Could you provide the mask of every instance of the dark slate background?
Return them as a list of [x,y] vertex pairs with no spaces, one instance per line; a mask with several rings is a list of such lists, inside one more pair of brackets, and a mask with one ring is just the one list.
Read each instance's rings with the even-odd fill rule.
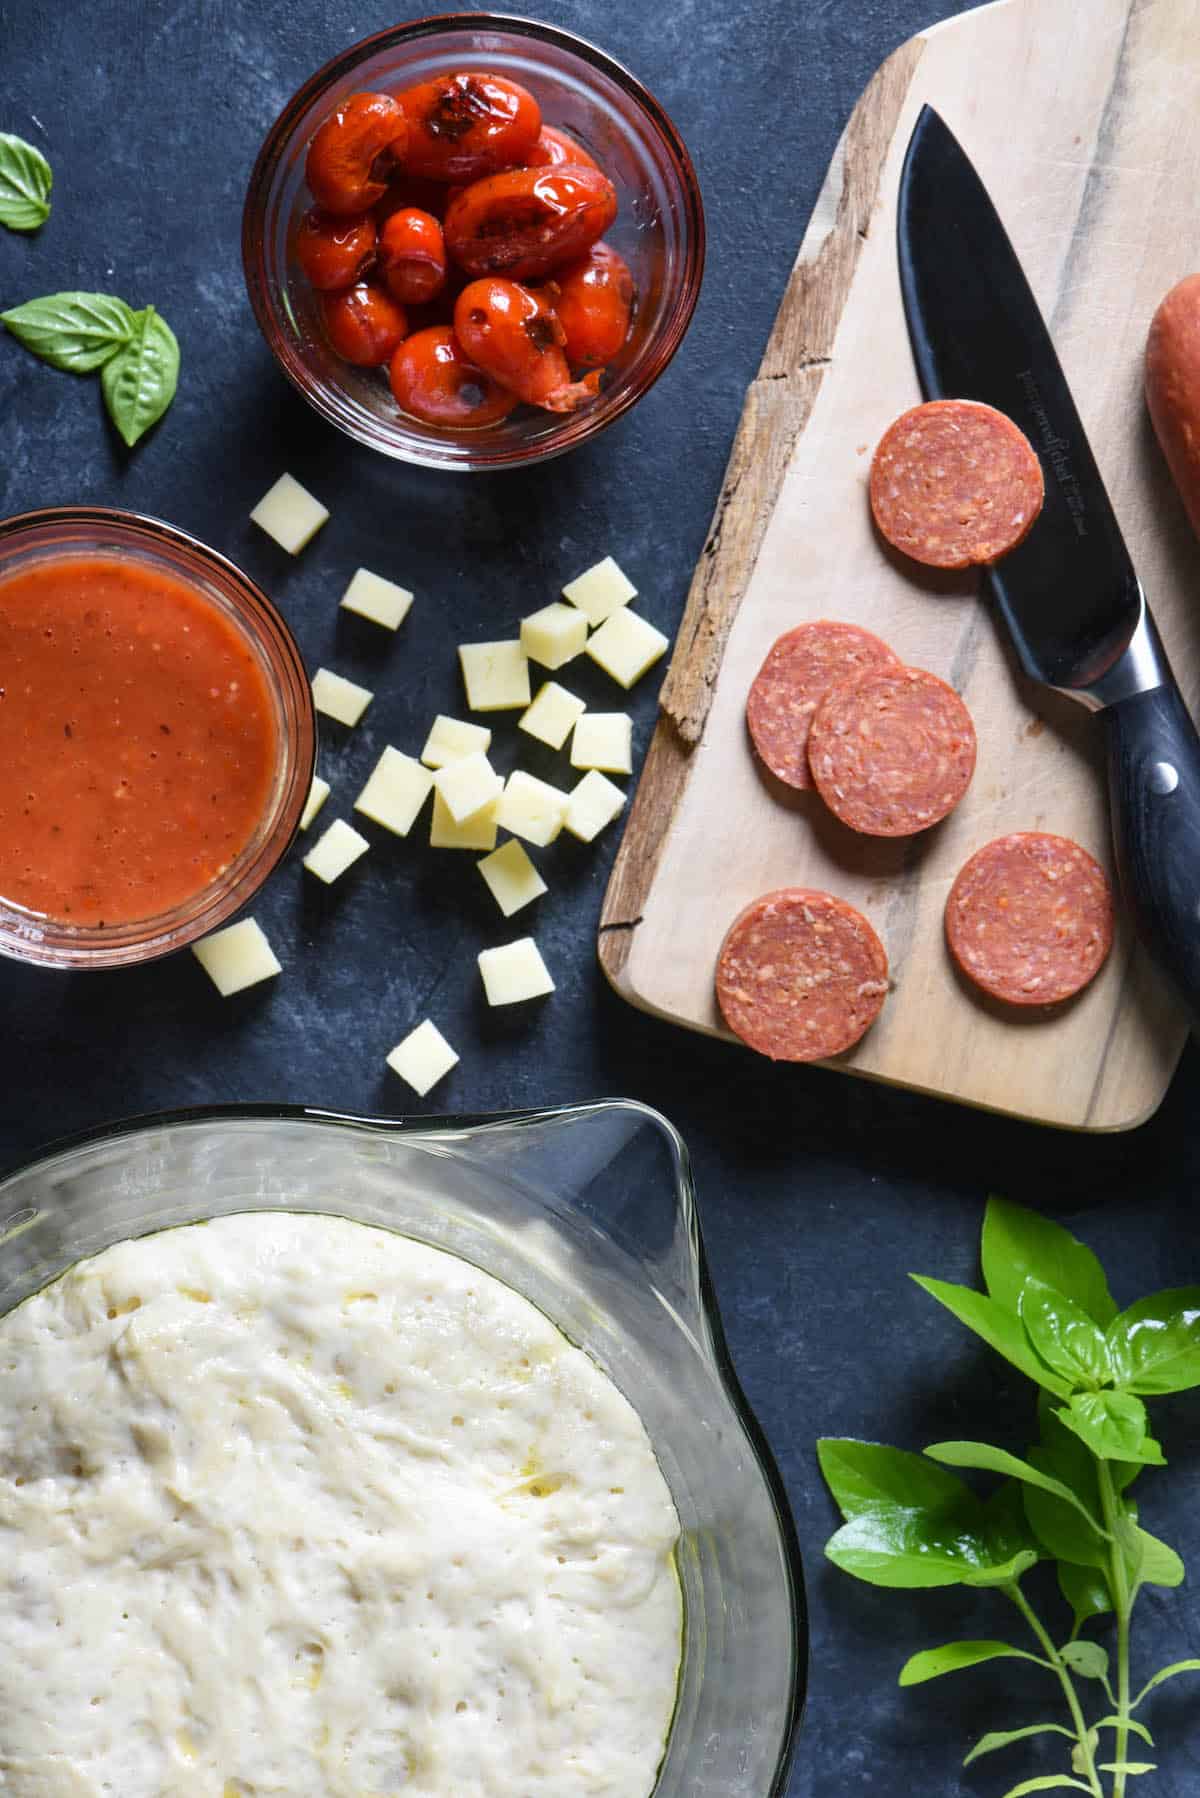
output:
[[[904,1278],[909,1269],[971,1280],[983,1197],[994,1189],[1070,1220],[1110,1261],[1119,1298],[1198,1277],[1193,1205],[1200,1064],[1191,1050],[1158,1117],[1115,1139],[1075,1137],[1005,1122],[812,1069],[777,1068],[646,1019],[612,997],[594,963],[594,933],[615,836],[589,850],[564,842],[543,858],[553,887],[534,923],[560,989],[547,1005],[489,1016],[477,992],[476,950],[521,932],[501,922],[468,857],[436,857],[417,843],[384,842],[328,895],[302,879],[295,852],[256,907],[286,966],[279,982],[224,1004],[188,954],[148,971],[70,978],[4,965],[0,1163],[9,1164],[61,1132],[149,1108],[256,1098],[403,1112],[407,1093],[384,1069],[383,1054],[422,1016],[433,1013],[463,1057],[434,1098],[448,1112],[632,1095],[663,1109],[691,1144],[716,1286],[741,1377],[782,1463],[807,1560],[812,1618],[811,1700],[790,1789],[795,1798],[861,1793],[986,1794],[1047,1765],[1023,1749],[960,1773],[961,1754],[979,1732],[1054,1713],[1038,1673],[986,1670],[901,1695],[893,1679],[908,1651],[948,1637],[1004,1633],[1003,1600],[875,1593],[828,1568],[819,1551],[835,1520],[814,1468],[813,1439],[824,1432],[920,1443],[995,1430],[1015,1448],[1026,1440],[1026,1394]],[[455,642],[500,634],[600,554],[614,550],[641,589],[645,613],[672,631],[709,523],[732,433],[827,162],[853,102],[878,62],[910,32],[959,9],[943,0],[561,0],[538,14],[593,36],[635,69],[670,109],[698,161],[711,242],[705,293],[684,350],[637,412],[588,449],[531,474],[467,479],[404,469],[352,446],[310,414],[270,363],[244,296],[237,248],[242,191],[260,137],[299,82],[334,52],[397,18],[375,0],[20,0],[0,6],[0,124],[44,146],[55,166],[54,216],[36,238],[0,233],[0,304],[72,287],[107,289],[165,312],[183,344],[182,388],[167,421],[131,455],[104,421],[98,383],[46,370],[12,342],[0,342],[0,514],[69,501],[117,502],[170,518],[238,560],[281,603],[312,665],[325,661],[379,690],[365,727],[326,743],[321,762],[340,796],[353,795],[384,741],[415,749],[435,708],[459,713]],[[1146,1479],[1146,1522],[1200,1559],[1200,1511],[1194,1502],[1196,1406],[1180,1400],[1161,1419],[1174,1470]],[[247,523],[247,511],[285,466],[331,505],[333,520],[295,563]],[[1198,1706],[1180,1683],[1155,1702],[1164,1798],[1200,1790]],[[415,588],[419,599],[397,641],[335,611],[345,580],[360,562]],[[1200,1651],[1200,1601],[1188,1589],[1142,1600],[1146,1668]],[[653,681],[634,697],[640,750],[653,723]]]

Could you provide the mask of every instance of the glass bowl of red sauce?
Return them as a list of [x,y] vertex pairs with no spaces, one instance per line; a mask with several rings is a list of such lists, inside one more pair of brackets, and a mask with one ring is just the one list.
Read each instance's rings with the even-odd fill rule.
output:
[[[487,12],[434,16],[393,27],[354,45],[319,70],[294,96],[269,131],[251,175],[243,215],[242,252],[249,297],[264,337],[284,373],[315,409],[350,437],[393,458],[440,469],[486,471],[544,461],[588,441],[629,410],[663,372],[684,337],[700,292],[706,231],[700,189],[688,152],[666,112],[634,75],[587,40],[545,23]],[[628,339],[604,369],[600,395],[565,415],[522,404],[501,421],[467,429],[431,425],[403,412],[392,395],[385,368],[355,367],[334,353],[323,328],[321,302],[296,262],[296,232],[313,199],[304,181],[307,146],[324,120],[351,95],[369,91],[393,94],[455,71],[483,71],[517,83],[536,97],[544,123],[566,132],[608,176],[617,190],[618,213],[603,237],[629,266],[636,294]]]
[[63,969],[108,968],[142,963],[180,948],[222,925],[255,895],[293,839],[311,783],[317,734],[310,685],[292,634],[264,594],[227,559],[162,521],[119,510],[83,507],[37,511],[0,521],[0,925],[0,955]]

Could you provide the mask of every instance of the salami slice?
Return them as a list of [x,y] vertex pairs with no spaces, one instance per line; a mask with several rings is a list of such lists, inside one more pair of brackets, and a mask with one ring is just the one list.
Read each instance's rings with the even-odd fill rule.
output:
[[1114,915],[1111,889],[1103,868],[1089,853],[1069,839],[1043,832],[1021,832],[997,838],[976,852],[959,871],[946,904],[945,925],[949,950],[962,973],[991,995],[1013,1005],[1050,1005],[1072,996],[1091,980],[1107,958],[1113,939]]
[[912,408],[888,427],[875,452],[870,471],[870,502],[876,525],[888,542],[910,558],[935,567],[957,569],[993,562],[1023,541],[1042,509],[1045,482],[1038,457],[1022,431],[1006,415],[976,401],[938,400]]
[[855,1044],[879,1014],[888,991],[888,960],[883,946],[869,922],[849,904],[833,895],[810,889],[791,888],[774,891],[755,901],[736,918],[721,945],[716,974],[717,998],[726,1023],[750,1047],[774,1060],[805,1062],[833,1057]]
[[853,624],[821,620],[802,623],[779,638],[769,651],[751,687],[747,702],[747,723],[757,754],[772,774],[791,787],[801,789],[813,786],[806,749],[813,711],[831,685],[872,665],[898,665],[898,658],[880,638]]
[[809,741],[810,769],[822,799],[842,822],[862,834],[887,837],[911,835],[931,827],[951,811],[966,791],[975,767],[976,737],[968,710],[951,687],[927,671],[906,667],[870,669],[830,689],[813,716]]

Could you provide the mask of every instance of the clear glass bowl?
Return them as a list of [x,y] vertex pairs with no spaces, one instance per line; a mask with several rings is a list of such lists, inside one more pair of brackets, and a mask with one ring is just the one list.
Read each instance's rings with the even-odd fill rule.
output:
[[72,507],[24,513],[0,522],[0,580],[32,563],[103,554],[156,566],[203,594],[233,623],[261,666],[273,709],[278,756],[271,792],[259,825],[243,849],[222,873],[184,902],[152,917],[102,928],[47,919],[0,896],[0,956],[65,969],[96,969],[141,964],[173,951],[217,929],[250,901],[282,858],[294,836],[312,780],[317,737],[311,690],[300,652],[285,622],[264,594],[231,562],[193,537],[159,520],[119,509]]
[[706,1271],[685,1146],[662,1116],[634,1102],[614,1101],[566,1109],[470,1119],[389,1121],[278,1107],[207,1109],[143,1119],[74,1139],[0,1181],[0,1314],[77,1262],[118,1240],[201,1218],[264,1207],[334,1213],[388,1228],[462,1256],[523,1293],[611,1376],[644,1421],[683,1523],[678,1563],[686,1608],[679,1699],[654,1798],[781,1798],[803,1701],[807,1646],[801,1566],[794,1528],[778,1472],[731,1367]]
[[[394,27],[353,46],[320,70],[294,96],[268,133],[250,179],[243,215],[242,248],[247,289],[260,327],[282,370],[319,413],[356,440],[393,457],[429,467],[475,471],[529,464],[555,456],[590,439],[633,405],[663,371],[685,334],[699,293],[704,261],[704,219],[698,181],[683,142],[662,107],[631,73],[581,37],[540,22],[486,12],[435,16]],[[294,224],[310,202],[303,176],[306,148],[316,128],[339,101],[361,89],[394,91],[442,72],[484,68],[513,78],[535,93],[547,122],[561,126],[591,151],[618,188],[621,212],[607,239],[630,264],[639,296],[631,342],[610,367],[603,396],[573,415],[556,415],[521,406],[506,421],[480,430],[443,430],[404,416],[394,403],[383,371],[353,368],[332,353],[321,330],[316,297],[289,255]]]

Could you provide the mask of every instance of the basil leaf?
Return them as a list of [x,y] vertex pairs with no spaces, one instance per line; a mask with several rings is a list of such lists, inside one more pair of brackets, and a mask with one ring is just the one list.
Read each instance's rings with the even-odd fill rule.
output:
[[818,1458],[823,1475],[844,1517],[849,1521],[861,1515],[898,1508],[932,1511],[960,1505],[964,1501],[979,1505],[963,1482],[932,1465],[924,1456],[891,1447],[855,1439],[824,1439],[817,1442]]
[[1138,1708],[1151,1691],[1162,1684],[1184,1673],[1193,1672],[1200,1672],[1200,1659],[1185,1659],[1162,1668],[1149,1680],[1132,1702],[1131,1708]]
[[995,1731],[986,1733],[965,1756],[962,1764],[966,1766],[982,1756],[1018,1741],[1044,1733],[1056,1733],[1074,1741],[1074,1733],[1064,1726],[1056,1723],[1044,1723],[1003,1732]]
[[1008,1560],[965,1572],[962,1576],[962,1584],[977,1589],[997,1588],[1015,1583],[1039,1561],[1039,1554],[1035,1548],[1018,1550]]
[[1121,1385],[1139,1393],[1153,1395],[1181,1391],[1200,1385],[1200,1287],[1166,1290],[1143,1299],[1118,1316],[1109,1326],[1108,1339],[1115,1380]]
[[1069,1486],[1018,1457],[989,1444],[969,1441],[951,1441],[931,1445],[923,1452],[938,1463],[956,1467],[975,1468],[1000,1473],[1049,1493],[1075,1508],[1094,1531],[1105,1537],[1107,1533]]
[[1091,1727],[1096,1731],[1106,1727],[1117,1730],[1123,1727],[1135,1734],[1149,1746],[1154,1747],[1154,1740],[1147,1727],[1131,1717],[1122,1718],[1114,1714],[1100,1719]]
[[1080,1306],[1033,1276],[1028,1276],[1022,1289],[1019,1302],[1020,1316],[1034,1350],[1053,1371],[1068,1380],[1073,1387],[1102,1385],[1112,1379],[1112,1365],[1105,1334]]
[[1086,1640],[1067,1642],[1059,1651],[1061,1658],[1071,1670],[1085,1679],[1107,1681],[1109,1658],[1107,1651],[1098,1643]]
[[917,1685],[954,1671],[963,1670],[988,1661],[1001,1658],[1021,1658],[1047,1668],[1052,1664],[1040,1657],[1002,1642],[993,1640],[967,1640],[950,1643],[915,1654],[904,1664],[897,1682],[902,1687]]
[[1061,1227],[1044,1216],[993,1196],[988,1202],[983,1229],[981,1257],[985,1282],[990,1296],[1014,1314],[1018,1314],[1020,1297],[1026,1278],[1033,1276],[1076,1302],[1098,1325],[1105,1326],[1118,1314],[1102,1266],[1092,1251]]
[[1177,1552],[1164,1542],[1137,1526],[1136,1525],[1140,1554],[1137,1577],[1139,1583],[1174,1588],[1182,1584],[1186,1575],[1185,1565]]
[[1010,1788],[1001,1798],[1026,1798],[1027,1794],[1047,1790],[1069,1788],[1091,1793],[1095,1788],[1079,1780],[1063,1775],[1048,1775],[1035,1777]]
[[1036,1384],[1061,1397],[1068,1397],[1070,1390],[1069,1382],[1050,1370],[1032,1350],[1026,1332],[1019,1319],[993,1298],[972,1288],[914,1275],[915,1282]]
[[134,333],[126,347],[103,367],[101,379],[106,405],[113,422],[127,446],[132,448],[142,436],[167,410],[176,392],[180,362],[179,346],[172,330],[151,305],[134,315]]
[[1091,1567],[1080,1566],[1059,1560],[1057,1566],[1057,1574],[1060,1591],[1072,1610],[1074,1627],[1077,1632],[1088,1621],[1112,1611],[1114,1606],[1105,1575]]
[[1166,1465],[1160,1444],[1147,1434],[1147,1415],[1142,1401],[1130,1392],[1106,1391],[1073,1394],[1068,1407],[1059,1409],[1055,1416],[1101,1459],[1141,1462],[1152,1465]]
[[85,374],[102,366],[134,338],[135,316],[125,302],[108,294],[70,291],[37,298],[0,314],[8,330],[29,350],[56,368]]
[[847,1521],[826,1545],[826,1555],[836,1566],[869,1583],[906,1590],[962,1583],[968,1572],[990,1567],[1000,1558],[991,1550],[986,1509],[966,1485],[921,1456],[886,1446],[843,1439],[826,1439],[817,1444],[822,1471]]
[[1157,1763],[1122,1761],[1115,1761],[1110,1763],[1098,1763],[1097,1770],[1107,1772],[1117,1773],[1129,1776],[1135,1776],[1145,1774],[1157,1770]]
[[51,188],[53,178],[50,164],[40,150],[14,134],[0,131],[0,223],[14,230],[24,232],[36,230],[49,217]]

